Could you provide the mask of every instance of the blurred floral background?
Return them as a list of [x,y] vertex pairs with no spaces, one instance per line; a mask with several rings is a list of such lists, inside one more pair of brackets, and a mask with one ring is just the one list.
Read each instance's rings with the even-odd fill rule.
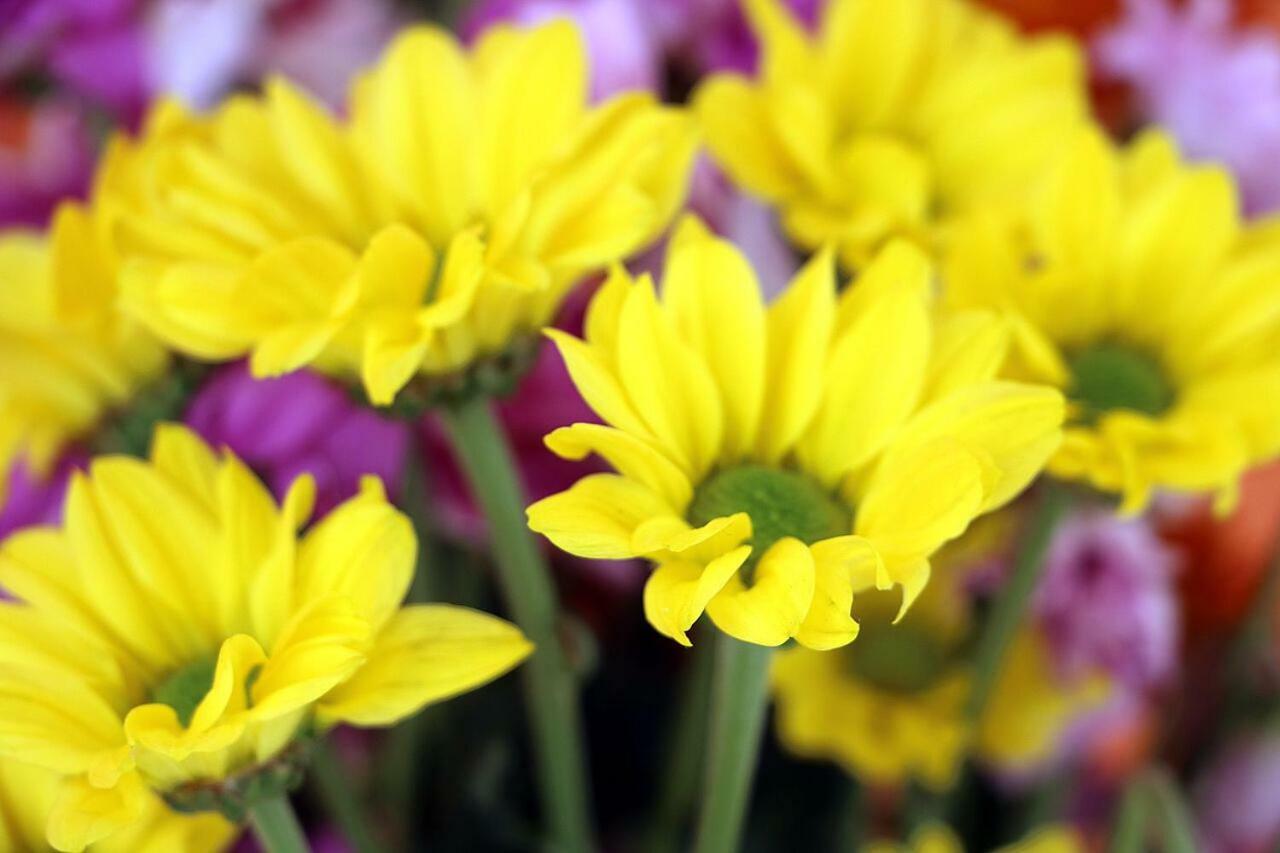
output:
[[[1280,601],[1280,462],[1249,470],[1227,512],[1209,496],[1157,494],[1147,512],[1127,517],[1078,501],[1051,534],[1043,568],[966,762],[961,755],[952,674],[1009,578],[1026,519],[1044,498],[1042,486],[978,522],[934,559],[934,580],[904,620],[891,626],[895,602],[855,604],[863,626],[853,665],[831,653],[788,647],[775,661],[773,701],[743,836],[742,850],[855,850],[883,838],[910,850],[997,849],[1037,832],[1034,850],[1110,849],[1127,790],[1179,791],[1197,851],[1262,853],[1280,845]],[[636,88],[681,105],[706,74],[758,70],[758,44],[736,0],[487,0],[437,3],[384,0],[0,0],[0,227],[43,229],[61,200],[87,197],[100,151],[114,130],[138,130],[151,103],[168,95],[199,111],[280,73],[338,111],[352,76],[375,61],[398,30],[416,21],[435,21],[470,43],[499,22],[527,27],[566,17],[580,28],[590,60],[590,97],[595,103]],[[1117,141],[1153,124],[1164,126],[1188,160],[1223,163],[1237,182],[1245,213],[1258,221],[1280,209],[1280,3],[1266,0],[987,0],[991,10],[1028,34],[1065,33],[1082,45],[1093,113]],[[362,475],[377,475],[420,532],[422,566],[414,596],[505,613],[491,573],[487,527],[434,415],[393,419],[362,405],[332,378],[307,370],[260,380],[240,361],[221,365],[185,364],[162,411],[240,457],[280,499],[302,471],[316,477],[318,516],[358,493]],[[593,817],[600,850],[681,850],[697,789],[700,733],[678,724],[702,705],[710,623],[696,625],[690,651],[651,630],[638,603],[649,571],[639,560],[580,560],[542,542],[563,605],[558,631],[580,680]],[[294,798],[314,850],[538,850],[543,848],[533,754],[522,719],[519,683],[509,676],[385,731],[336,730],[332,758],[376,840],[353,838],[317,773]],[[553,495],[603,465],[559,459],[542,442],[552,429],[596,418],[580,398],[555,348],[542,347],[518,388],[496,404],[530,502]],[[780,293],[801,264],[774,210],[700,155],[692,173],[688,206],[748,256],[768,297]],[[124,419],[62,446],[52,459],[21,458],[11,469],[0,512],[0,537],[59,520],[68,478],[97,452],[146,448],[149,427]],[[578,335],[597,275],[568,299],[555,324]],[[797,20],[814,29],[823,14],[823,0],[786,0]],[[873,661],[876,636],[895,631],[920,640],[918,656],[905,641]],[[630,258],[633,271],[661,269],[662,245]],[[896,687],[856,674],[887,666]]]

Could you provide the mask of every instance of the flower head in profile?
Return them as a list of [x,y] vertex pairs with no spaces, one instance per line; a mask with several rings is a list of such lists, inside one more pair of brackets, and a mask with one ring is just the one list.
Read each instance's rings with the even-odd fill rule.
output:
[[1067,38],[1023,39],[1003,20],[962,0],[831,0],[814,36],[776,0],[748,0],[747,7],[763,46],[759,76],[715,75],[696,93],[696,109],[713,155],[739,184],[778,207],[785,229],[796,243],[811,249],[834,242],[846,267],[859,268],[889,238],[903,235],[931,245],[936,227],[975,205],[1011,203],[1085,113],[1081,58]]
[[263,97],[235,96],[207,117],[193,118],[171,103],[156,109],[141,140],[119,142],[108,157],[102,184],[113,194],[128,258],[125,304],[166,342],[201,359],[224,360],[249,354],[255,376],[277,375],[308,365],[362,382],[372,403],[387,405],[417,376],[455,390],[518,361],[521,343],[549,321],[568,290],[585,275],[641,249],[665,228],[682,199],[696,139],[691,119],[641,93],[620,96],[596,107],[587,106],[585,52],[573,24],[561,20],[526,32],[501,27],[490,30],[469,54],[444,31],[421,26],[401,33],[376,67],[354,83],[344,119],[337,119],[281,78],[268,81]]
[[583,340],[550,331],[581,394],[606,423],[568,425],[546,437],[551,450],[573,460],[596,452],[619,473],[593,475],[529,508],[529,524],[570,554],[601,559],[647,558],[657,565],[644,590],[645,615],[658,631],[688,645],[686,632],[705,610],[720,629],[744,641],[777,646],[792,638],[817,649],[845,645],[859,630],[850,615],[854,578],[869,572],[878,587],[903,586],[905,608],[928,580],[930,555],[979,515],[1006,502],[1025,486],[1057,446],[1064,403],[1057,391],[991,379],[1003,356],[1005,328],[984,312],[937,316],[931,295],[931,268],[922,253],[907,243],[893,244],[837,299],[832,254],[824,251],[807,265],[778,300],[766,308],[754,273],[739,251],[689,219],[673,238],[659,301],[651,281],[616,270],[591,302]]
[[62,528],[32,528],[9,537],[0,553],[0,584],[18,600],[0,604],[0,753],[45,767],[60,776],[60,790],[46,827],[52,847],[73,851],[137,827],[156,791],[178,808],[238,813],[244,791],[292,782],[305,749],[299,737],[341,722],[362,726],[390,725],[428,703],[468,690],[507,671],[531,652],[518,629],[484,613],[442,605],[401,606],[414,569],[416,546],[411,523],[388,504],[376,479],[299,537],[310,511],[315,488],[309,477],[299,478],[280,506],[237,458],[216,455],[186,428],[163,425],[156,434],[150,461],[103,456],[71,481]]
[[164,373],[169,360],[163,348],[140,326],[116,309],[117,263],[107,234],[108,224],[102,214],[73,202],[59,207],[48,235],[16,230],[0,232],[0,386],[0,501],[14,463],[22,457],[28,470],[38,478],[50,474],[68,444],[87,438],[100,424],[129,405],[140,392]]
[[[181,815],[169,809],[157,795],[146,795],[141,817],[129,829],[90,846],[91,853],[218,853],[229,848],[237,833],[236,827],[224,818],[215,814]],[[0,762],[0,849],[14,853],[42,853],[51,849],[46,836],[47,817],[57,803],[60,786],[60,775],[45,768],[7,759]]]
[[1056,385],[1068,396],[1070,412],[1064,443],[1050,464],[1050,473],[1122,495],[1122,508],[1130,513],[1143,509],[1155,489],[1217,493],[1226,503],[1233,499],[1241,472],[1280,451],[1280,359],[1275,346],[1280,329],[1274,286],[1280,275],[1280,229],[1274,221],[1243,225],[1232,181],[1220,168],[1182,164],[1171,141],[1158,131],[1145,134],[1126,150],[1116,150],[1097,130],[1082,131],[1044,182],[1024,217],[979,216],[955,229],[946,272],[948,292],[955,305],[1001,310],[1018,330],[1007,375]]

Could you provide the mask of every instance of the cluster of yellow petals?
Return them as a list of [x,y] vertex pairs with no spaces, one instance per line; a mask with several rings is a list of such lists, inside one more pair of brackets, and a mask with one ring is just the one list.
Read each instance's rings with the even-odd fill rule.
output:
[[1082,130],[1043,180],[1024,215],[976,215],[954,230],[945,266],[948,299],[953,305],[1000,310],[1017,331],[1006,375],[1061,388],[1072,398],[1072,358],[1098,344],[1125,347],[1149,360],[1172,394],[1167,409],[1154,413],[1120,407],[1090,419],[1073,400],[1062,448],[1050,462],[1050,473],[1122,495],[1124,510],[1139,512],[1157,489],[1188,492],[1217,491],[1225,507],[1233,500],[1239,476],[1249,467],[1280,452],[1280,313],[1276,309],[1276,282],[1280,280],[1280,219],[1243,223],[1234,183],[1220,167],[1183,164],[1172,141],[1160,132],[1147,132],[1125,150],[1118,150],[1099,130]]
[[811,250],[834,242],[846,267],[858,268],[889,238],[902,235],[931,246],[937,231],[955,215],[981,206],[1015,204],[1070,131],[1084,120],[1086,109],[1082,59],[1073,41],[1060,37],[1026,40],[1002,19],[963,0],[834,0],[826,5],[817,33],[811,36],[777,0],[746,0],[745,4],[762,46],[761,72],[755,80],[732,74],[714,76],[699,89],[694,102],[711,152],[739,185],[778,208],[785,229],[795,242]]
[[[876,587],[903,586],[905,609],[927,583],[930,555],[980,515],[1007,502],[1033,478],[1060,442],[1064,403],[1058,391],[994,379],[1008,344],[1007,327],[985,311],[938,314],[930,264],[920,251],[905,242],[892,245],[839,297],[831,252],[815,256],[778,300],[766,308],[753,270],[739,251],[689,219],[671,241],[660,301],[651,282],[617,269],[594,298],[588,314],[585,341],[552,331],[578,391],[606,424],[577,424],[555,431],[546,440],[553,452],[575,460],[596,452],[619,472],[588,476],[568,490],[529,507],[530,526],[570,553],[592,558],[646,557],[658,565],[645,589],[645,614],[658,631],[688,645],[687,631],[705,610],[722,631],[745,641],[776,647],[793,637],[806,646],[826,649],[852,642],[859,628],[849,614],[856,577],[871,577]],[[688,513],[697,491],[716,474],[746,464],[798,473],[847,510],[848,526],[816,541],[782,538],[755,556],[749,542],[763,519],[741,511],[694,525]]]
[[[410,522],[387,503],[376,479],[301,535],[297,532],[310,515],[315,486],[309,476],[298,479],[279,508],[261,483],[232,455],[219,457],[184,427],[162,426],[156,434],[151,460],[102,456],[70,485],[62,528],[30,528],[7,539],[0,551],[0,585],[18,599],[0,604],[0,755],[42,766],[60,776],[60,790],[48,822],[48,839],[58,850],[76,850],[135,827],[146,818],[155,794],[189,783],[221,779],[273,759],[306,727],[326,728],[340,722],[366,726],[389,725],[431,702],[472,688],[505,672],[529,654],[531,646],[514,626],[485,614],[446,605],[401,606],[415,567],[416,543]],[[189,709],[163,703],[164,685],[195,667],[207,672],[207,683],[188,686]]]
[[48,235],[19,230],[0,232],[0,501],[12,466],[20,457],[38,474],[46,473],[69,442],[84,438],[115,409],[121,407],[145,384],[160,375],[169,362],[166,353],[150,335],[119,311],[116,301],[117,262],[104,218],[74,202],[59,207]]
[[[158,795],[150,795],[143,807],[143,814],[131,827],[91,846],[90,853],[217,853],[230,845],[239,829],[217,814],[179,815],[165,806]],[[48,816],[56,804],[60,788],[60,775],[47,769],[17,761],[1,760],[0,765],[0,849],[12,853],[42,853],[50,849],[46,836]]]
[[309,365],[362,380],[372,402],[387,405],[416,374],[452,373],[549,323],[566,292],[580,277],[632,253],[657,237],[682,203],[696,140],[692,119],[676,109],[659,106],[648,93],[628,93],[593,108],[587,104],[584,49],[574,25],[562,20],[528,31],[493,27],[469,54],[444,30],[416,26],[399,35],[376,66],[354,82],[344,118],[335,118],[284,79],[268,80],[264,94],[232,97],[208,116],[194,117],[172,103],[158,106],[140,140],[118,140],[107,156],[100,182],[127,261],[122,285],[126,307],[168,344],[199,359],[224,360],[250,354],[256,375],[275,375]]

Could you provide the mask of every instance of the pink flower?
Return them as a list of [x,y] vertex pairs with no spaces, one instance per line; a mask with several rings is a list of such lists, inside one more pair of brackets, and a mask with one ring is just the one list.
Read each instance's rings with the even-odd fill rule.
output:
[[1280,736],[1273,733],[1236,738],[1214,761],[1194,789],[1194,805],[1201,836],[1200,842],[1205,853],[1262,853],[1273,850],[1280,837]]
[[60,523],[63,503],[72,472],[86,464],[87,458],[82,452],[74,451],[65,456],[54,470],[46,476],[41,476],[29,471],[22,463],[16,464],[10,473],[4,501],[0,506],[0,540],[19,530],[27,527]]
[[1177,659],[1179,624],[1174,578],[1175,558],[1145,521],[1120,519],[1108,512],[1091,510],[1078,513],[1062,523],[1050,546],[1044,575],[1035,594],[1033,608],[1063,676],[1072,679],[1100,669],[1137,692],[1158,684],[1170,675]]
[[1223,0],[1194,0],[1182,5],[1163,0],[1127,0],[1125,17],[1112,29],[1100,35],[1095,45],[1099,69],[1132,86],[1142,119],[1168,127],[1191,157],[1221,161],[1238,176],[1248,211],[1259,214],[1280,207],[1280,171],[1274,167],[1280,155],[1280,39],[1266,31],[1237,32],[1231,28],[1231,6]]
[[304,371],[269,380],[254,380],[242,364],[222,369],[197,394],[187,412],[186,421],[211,443],[228,447],[255,469],[279,497],[296,477],[309,471],[317,481],[317,512],[321,514],[357,492],[360,478],[368,473],[380,477],[393,499],[398,493],[409,435],[406,425],[386,420],[353,401],[344,391],[318,375]]

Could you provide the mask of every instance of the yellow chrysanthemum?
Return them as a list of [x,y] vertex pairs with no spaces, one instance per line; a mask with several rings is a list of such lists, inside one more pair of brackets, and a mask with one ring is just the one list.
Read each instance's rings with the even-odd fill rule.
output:
[[806,249],[834,242],[845,265],[857,268],[890,236],[908,236],[930,245],[934,229],[956,214],[986,204],[1005,204],[1017,198],[1067,134],[1086,115],[1081,57],[1066,38],[1023,40],[1009,24],[963,0],[831,0],[815,37],[809,35],[776,0],[747,0],[747,9],[762,43],[762,69],[755,81],[731,74],[712,77],[696,94],[695,107],[713,154],[739,184],[777,207],[787,233]]
[[898,604],[875,590],[873,577],[862,577],[855,592],[855,610],[864,628],[858,642],[833,653],[796,649],[779,654],[772,669],[778,739],[789,751],[801,757],[835,760],[852,776],[874,785],[900,785],[912,779],[939,791],[950,788],[965,757],[971,735],[962,711],[969,691],[970,676],[960,657],[960,643],[966,638],[967,614],[958,596],[939,591],[943,584],[932,584],[916,606],[897,625],[892,623]]
[[973,518],[1008,501],[1033,477],[1058,444],[1063,399],[1052,389],[994,381],[991,376],[1003,357],[1004,327],[982,312],[935,318],[928,260],[906,243],[892,246],[838,299],[831,253],[825,251],[808,264],[781,298],[766,310],[754,273],[741,253],[691,220],[674,236],[660,303],[648,278],[633,281],[619,268],[595,297],[587,317],[586,342],[552,331],[579,392],[608,425],[575,424],[548,435],[549,448],[568,459],[598,453],[620,472],[593,476],[529,508],[530,525],[568,552],[595,559],[646,557],[658,564],[644,591],[645,613],[655,629],[687,645],[686,632],[706,609],[719,629],[741,640],[775,647],[794,637],[807,647],[830,648],[851,642],[858,630],[849,613],[854,577],[870,572],[878,586],[903,585],[908,606],[927,581],[931,552],[966,528]]
[[372,402],[388,405],[416,374],[453,377],[482,357],[498,358],[550,320],[566,292],[580,278],[636,251],[661,233],[682,201],[696,139],[692,120],[677,109],[658,106],[648,94],[624,94],[598,107],[587,107],[585,53],[575,26],[562,20],[527,32],[495,27],[468,55],[446,31],[416,26],[397,38],[378,65],[354,84],[345,119],[336,120],[283,79],[269,80],[262,97],[236,96],[207,118],[192,118],[171,104],[158,108],[140,142],[119,142],[109,155],[102,184],[121,220],[121,240],[130,259],[125,303],[166,342],[200,359],[224,360],[250,353],[256,375],[275,375],[311,364],[331,373],[360,377]]
[[[132,827],[90,847],[90,853],[217,853],[228,848],[237,834],[237,828],[219,815],[180,815],[167,808],[159,797],[150,795],[143,807],[143,815]],[[9,853],[44,853],[51,850],[46,837],[47,818],[56,804],[60,786],[60,775],[43,768],[15,761],[0,761],[0,849]]]
[[298,733],[343,722],[365,726],[389,725],[425,704],[470,689],[509,670],[531,650],[517,628],[486,614],[444,605],[400,606],[414,570],[416,545],[410,522],[387,503],[376,479],[366,482],[361,494],[337,508],[299,539],[296,532],[309,516],[315,486],[308,476],[296,481],[280,508],[243,464],[229,454],[219,458],[186,429],[163,425],[156,434],[150,463],[127,457],[100,457],[70,484],[62,529],[36,528],[14,535],[0,549],[0,585],[19,600],[0,604],[0,753],[40,765],[64,777],[47,832],[57,850],[75,850],[138,825],[155,790],[186,807],[210,807],[227,778],[292,779]]
[[1015,326],[1017,343],[1009,374],[1062,387],[1071,403],[1063,446],[1050,464],[1050,473],[1122,495],[1125,511],[1140,511],[1155,488],[1186,491],[1216,490],[1229,503],[1242,470],[1280,451],[1280,320],[1275,287],[1280,278],[1280,221],[1242,225],[1235,188],[1222,168],[1181,164],[1172,142],[1161,133],[1147,133],[1125,151],[1117,151],[1099,130],[1082,131],[1040,188],[1023,221],[983,215],[955,230],[946,271],[947,290],[955,305],[1003,310]]
[[1019,630],[1003,665],[986,709],[974,732],[964,715],[970,684],[970,663],[963,655],[972,640],[966,604],[956,586],[960,575],[931,585],[915,608],[896,624],[891,624],[897,606],[887,607],[884,594],[874,590],[871,577],[863,577],[855,594],[854,611],[864,621],[859,641],[835,653],[798,649],[782,652],[774,662],[773,674],[778,738],[787,749],[801,757],[835,760],[856,778],[875,784],[901,785],[912,779],[939,791],[951,787],[968,753],[1005,769],[1027,770],[1050,758],[1066,728],[1106,697],[1107,683],[1100,676],[1066,684],[1055,678],[1041,636],[1033,626]]
[[102,220],[80,205],[68,203],[59,207],[49,235],[20,231],[0,232],[0,500],[12,465],[21,456],[37,473],[45,473],[68,443],[83,438],[165,370],[167,359],[163,350],[148,333],[116,310],[116,264]]

